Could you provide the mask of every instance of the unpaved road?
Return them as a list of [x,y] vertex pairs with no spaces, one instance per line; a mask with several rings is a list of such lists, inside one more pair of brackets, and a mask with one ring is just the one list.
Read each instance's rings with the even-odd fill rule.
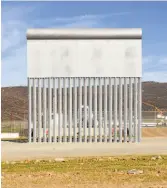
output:
[[31,159],[53,159],[56,157],[73,157],[96,156],[103,156],[126,155],[132,155],[136,154],[140,155],[155,154],[167,154],[167,138],[165,137],[162,137],[158,138],[143,138],[141,143],[58,143],[54,144],[54,143],[49,144],[47,143],[18,143],[6,142],[2,142],[2,150],[1,154],[2,158],[2,161],[22,160]]
[[167,139],[167,127],[142,127],[142,137],[166,137]]

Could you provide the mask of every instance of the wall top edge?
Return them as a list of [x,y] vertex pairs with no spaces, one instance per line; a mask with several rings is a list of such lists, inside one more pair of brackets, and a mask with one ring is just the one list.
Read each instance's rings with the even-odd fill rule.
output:
[[90,76],[92,77],[85,76],[79,77],[78,76],[74,77],[65,77],[67,76],[63,77],[52,77],[54,76],[48,77],[49,76],[45,77],[29,77],[29,76],[26,78],[31,79],[62,79],[66,78],[67,79],[71,79],[76,78],[81,79],[85,78],[89,79],[92,78],[91,79],[95,78],[99,79],[100,78],[117,78],[115,79],[122,78],[141,78],[143,77],[139,76],[134,77],[136,76],[130,77],[123,76],[121,77],[122,76],[115,77],[103,76],[105,77],[99,76],[101,77]]
[[28,29],[27,32],[27,39],[141,39],[142,37],[142,29],[140,28],[115,28],[109,29],[111,28],[96,29],[92,28],[82,29],[76,29],[70,28],[72,29]]

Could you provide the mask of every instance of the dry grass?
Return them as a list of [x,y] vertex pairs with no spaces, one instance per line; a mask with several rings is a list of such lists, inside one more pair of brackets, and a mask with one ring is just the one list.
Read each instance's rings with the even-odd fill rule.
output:
[[[96,187],[150,187],[154,184],[155,185],[164,185],[161,187],[167,187],[167,156],[162,156],[163,159],[151,160],[151,156],[128,156],[124,157],[115,157],[93,158],[88,158],[68,159],[64,162],[44,161],[32,161],[18,162],[15,164],[8,164],[2,163],[2,171],[4,175],[3,184],[2,182],[3,187],[16,187],[21,188],[24,183],[24,188],[31,187]],[[128,175],[127,171],[132,169],[143,170],[143,174],[135,175]]]

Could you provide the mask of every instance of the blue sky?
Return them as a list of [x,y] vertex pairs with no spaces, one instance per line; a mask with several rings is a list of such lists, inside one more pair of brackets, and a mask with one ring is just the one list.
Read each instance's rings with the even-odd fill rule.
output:
[[152,81],[167,82],[167,7],[167,2],[2,2],[2,75],[1,82],[2,86],[9,86],[26,85],[27,83],[26,45],[26,32],[27,28],[51,28],[62,27],[66,28],[71,27],[108,28],[129,28],[133,27],[142,28],[143,32],[143,81]]

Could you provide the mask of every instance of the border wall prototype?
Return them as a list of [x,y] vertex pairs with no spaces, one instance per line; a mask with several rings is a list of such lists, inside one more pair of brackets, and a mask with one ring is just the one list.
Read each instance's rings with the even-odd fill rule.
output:
[[141,88],[142,66],[142,33],[141,29],[29,29],[27,32],[27,53],[28,75],[29,101],[29,142],[140,142],[141,138],[141,96],[142,92]]

